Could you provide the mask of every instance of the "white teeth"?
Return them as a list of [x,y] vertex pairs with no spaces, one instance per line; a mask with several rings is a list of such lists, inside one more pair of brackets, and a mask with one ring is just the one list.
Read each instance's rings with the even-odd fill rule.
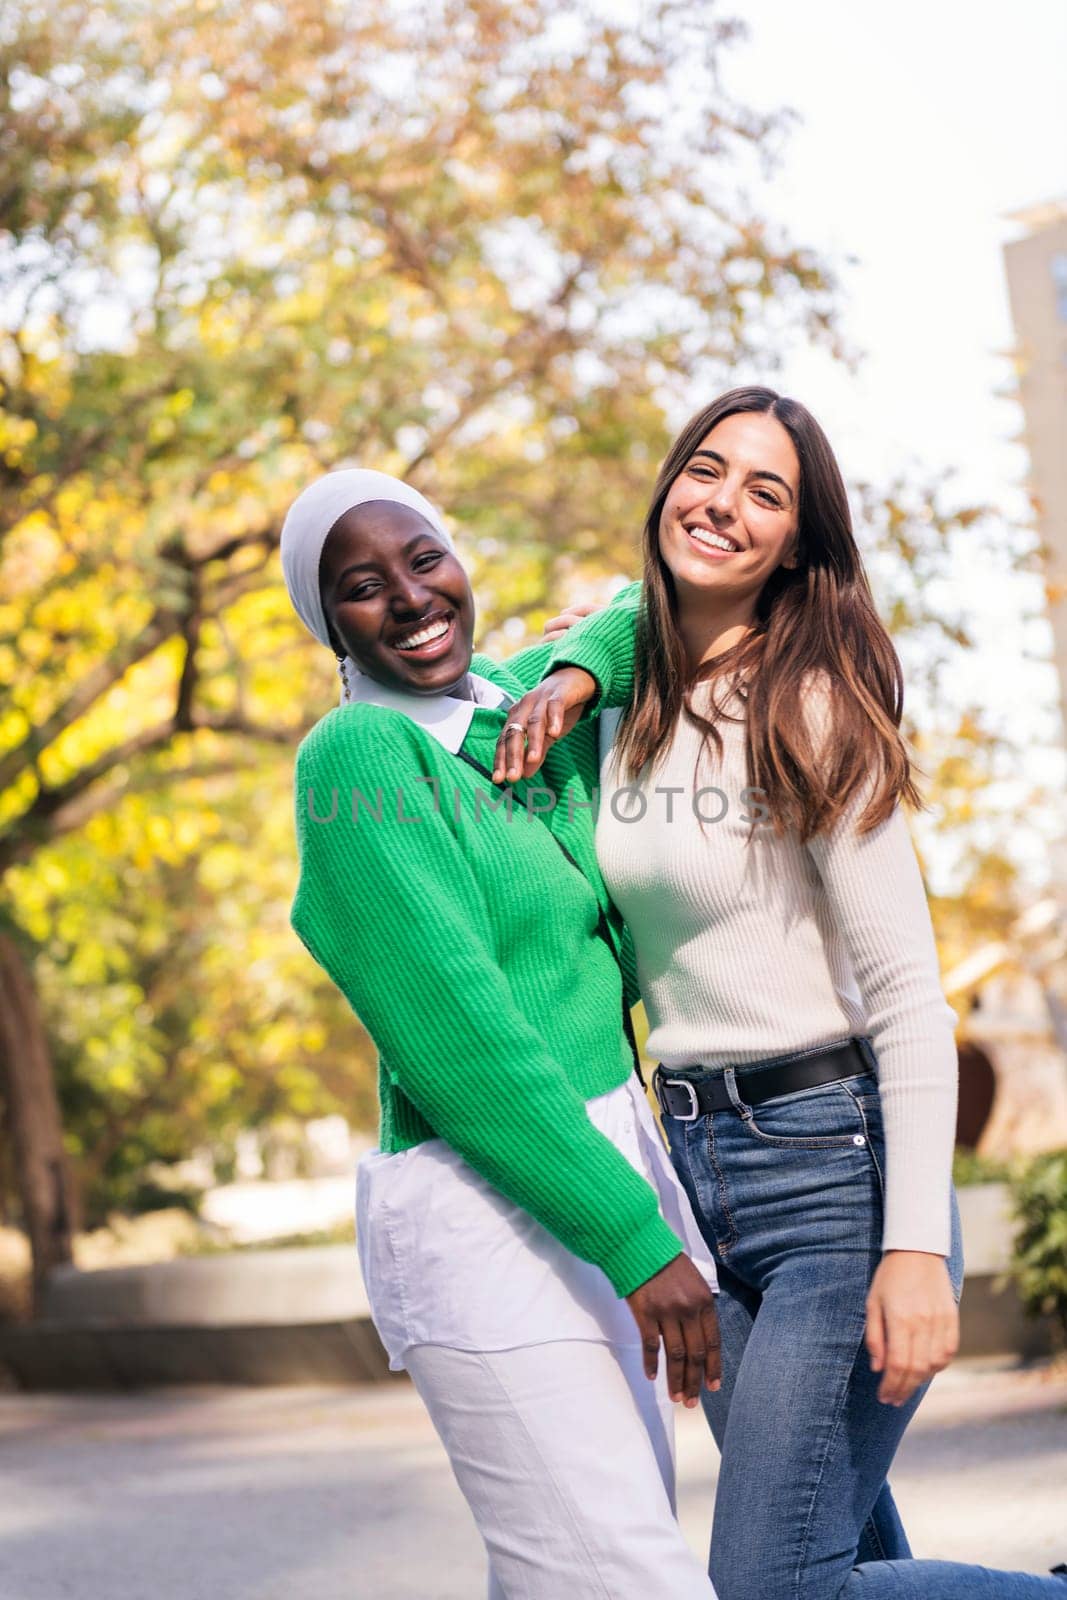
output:
[[447,633],[450,626],[450,621],[441,620],[397,642],[396,647],[401,650],[413,650],[442,637]]
[[734,554],[739,548],[734,542],[724,536],[713,533],[701,527],[695,527],[687,530],[693,538],[700,542]]

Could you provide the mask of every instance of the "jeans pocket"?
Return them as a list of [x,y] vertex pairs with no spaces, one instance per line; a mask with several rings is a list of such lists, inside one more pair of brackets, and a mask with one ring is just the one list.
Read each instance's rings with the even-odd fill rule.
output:
[[861,1150],[869,1144],[870,1128],[864,1098],[872,1092],[877,1101],[877,1083],[868,1074],[849,1080],[843,1080],[767,1101],[754,1108],[747,1108],[742,1122],[750,1136],[767,1145],[813,1149],[853,1146]]

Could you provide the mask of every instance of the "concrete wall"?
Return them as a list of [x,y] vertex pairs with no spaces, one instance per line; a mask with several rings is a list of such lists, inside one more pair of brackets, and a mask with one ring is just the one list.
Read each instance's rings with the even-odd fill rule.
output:
[[116,1388],[175,1383],[312,1383],[381,1381],[389,1376],[385,1354],[371,1322],[354,1247],[343,1245],[232,1253],[86,1272],[70,1266],[56,1270],[50,1279],[40,1320],[25,1327],[0,1328],[0,1358],[13,1382],[24,1388]]
[[[175,1383],[355,1383],[389,1380],[386,1358],[370,1319],[354,1248],[346,1245],[303,1249],[251,1251],[90,1272],[65,1267],[52,1276],[41,1320],[28,1326],[0,1328],[0,1360],[9,1382],[28,1389],[122,1388]],[[962,1306],[962,1355],[1014,1354],[1028,1359],[1051,1349],[1051,1325],[1025,1318],[1013,1287],[1004,1278],[1011,1251],[1011,1224],[1007,1190],[1001,1185],[967,1187],[960,1194],[967,1271]]]

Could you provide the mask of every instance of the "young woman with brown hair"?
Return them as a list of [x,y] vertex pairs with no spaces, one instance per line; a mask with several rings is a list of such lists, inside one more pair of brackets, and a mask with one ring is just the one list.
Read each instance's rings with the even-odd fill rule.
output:
[[692,418],[666,456],[644,529],[644,583],[565,634],[544,683],[512,708],[498,746],[495,777],[511,781],[538,770],[546,750],[584,707],[626,707],[603,767],[596,845],[603,876],[633,935],[661,1109],[673,1160],[719,1266],[723,1387],[701,1397],[722,1453],[709,1571],[721,1600],[974,1600],[1063,1594],[1059,1580],[912,1559],[886,1480],[896,1448],[929,1380],[956,1353],[962,1262],[951,1175],[956,1088],[955,1018],[943,999],[924,889],[900,804],[918,798],[900,728],[903,689],[897,656],[876,612],[852,532],[845,487],[828,441],[806,408],[763,387],[732,390]]

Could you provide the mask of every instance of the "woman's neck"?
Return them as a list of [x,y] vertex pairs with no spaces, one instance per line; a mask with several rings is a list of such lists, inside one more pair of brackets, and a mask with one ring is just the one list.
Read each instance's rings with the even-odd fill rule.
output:
[[704,598],[702,603],[687,602],[680,594],[678,621],[690,671],[694,671],[705,662],[726,652],[741,642],[752,630],[756,621],[754,605],[750,599],[727,601],[714,605]]
[[474,688],[469,671],[458,684],[445,692],[448,697],[461,700],[472,701],[476,699]]

